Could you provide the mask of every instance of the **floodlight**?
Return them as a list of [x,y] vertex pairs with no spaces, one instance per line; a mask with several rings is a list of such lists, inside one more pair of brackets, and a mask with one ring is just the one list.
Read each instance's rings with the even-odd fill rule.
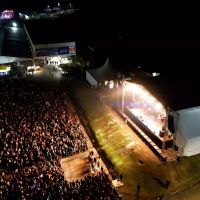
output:
[[12,25],[13,27],[17,27],[17,23],[15,22],[13,22]]

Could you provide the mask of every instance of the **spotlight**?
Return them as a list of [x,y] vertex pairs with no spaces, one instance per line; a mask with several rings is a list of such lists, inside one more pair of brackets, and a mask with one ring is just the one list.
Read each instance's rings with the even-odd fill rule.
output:
[[13,27],[17,27],[17,23],[15,22],[13,22],[12,25]]

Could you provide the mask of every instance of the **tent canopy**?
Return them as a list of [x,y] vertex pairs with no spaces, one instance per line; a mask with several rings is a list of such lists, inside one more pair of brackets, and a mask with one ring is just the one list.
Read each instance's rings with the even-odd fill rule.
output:
[[200,135],[199,131],[200,129],[200,122],[199,124],[200,116],[200,107],[193,107],[195,108],[190,108],[182,110],[177,111],[178,115],[175,118],[175,127],[176,133],[175,131],[176,137],[176,144],[179,148],[183,155],[188,156],[194,155],[200,153],[200,145],[199,147]]
[[104,65],[101,67],[97,69],[92,69],[87,71],[90,73],[90,74],[96,81],[113,80],[117,79],[118,75],[118,73],[113,67],[110,62],[109,58],[108,57]]
[[33,59],[28,58],[24,58],[14,57],[4,56],[0,56],[0,64],[4,64],[9,63],[21,61],[31,60]]

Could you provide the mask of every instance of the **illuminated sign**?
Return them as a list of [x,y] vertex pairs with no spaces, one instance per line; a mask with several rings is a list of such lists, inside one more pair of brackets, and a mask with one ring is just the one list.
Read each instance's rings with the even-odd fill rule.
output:
[[40,57],[41,56],[51,56],[64,55],[68,54],[66,55],[75,55],[76,51],[75,53],[75,46],[69,46],[65,47],[51,48],[36,49],[36,56]]
[[14,17],[14,12],[11,10],[5,10],[1,12],[0,18],[3,19],[10,19]]

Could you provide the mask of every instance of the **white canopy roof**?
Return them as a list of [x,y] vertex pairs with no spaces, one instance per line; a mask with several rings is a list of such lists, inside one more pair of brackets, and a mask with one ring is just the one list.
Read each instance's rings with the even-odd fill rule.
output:
[[15,62],[29,60],[31,60],[31,58],[24,58],[14,57],[4,56],[0,56],[0,64],[3,64]]

